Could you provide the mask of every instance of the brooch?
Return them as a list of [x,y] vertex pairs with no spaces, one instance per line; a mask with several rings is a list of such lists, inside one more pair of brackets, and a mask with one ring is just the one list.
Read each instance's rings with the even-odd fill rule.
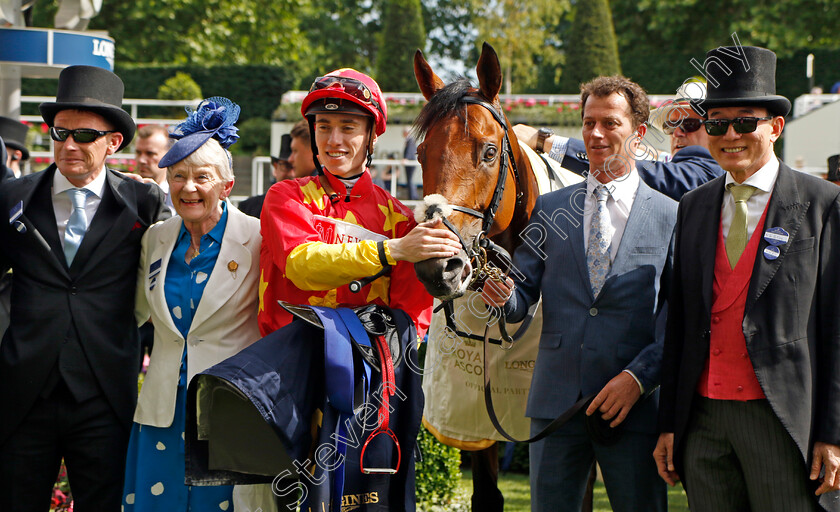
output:
[[236,279],[236,272],[238,268],[238,264],[235,260],[231,260],[227,265],[228,270],[232,273],[233,278]]

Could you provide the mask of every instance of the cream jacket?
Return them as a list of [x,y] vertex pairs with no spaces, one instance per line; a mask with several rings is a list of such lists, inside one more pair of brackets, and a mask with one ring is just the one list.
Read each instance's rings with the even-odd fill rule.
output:
[[186,340],[176,328],[166,304],[164,289],[167,268],[182,222],[180,217],[174,217],[151,226],[144,235],[137,283],[136,316],[139,326],[152,317],[154,328],[154,346],[147,374],[139,396],[134,421],[140,424],[158,427],[170,427],[173,421],[180,364],[185,342],[187,347],[187,372],[188,382],[198,373],[230,357],[260,338],[257,324],[260,246],[261,241],[259,220],[246,215],[228,203],[228,217],[219,255],[197,309]]

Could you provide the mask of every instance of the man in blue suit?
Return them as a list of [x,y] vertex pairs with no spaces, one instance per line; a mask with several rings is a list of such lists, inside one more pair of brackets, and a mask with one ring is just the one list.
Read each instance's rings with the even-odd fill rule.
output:
[[[677,203],[645,185],[635,168],[633,154],[645,133],[650,104],[642,88],[624,77],[600,77],[582,87],[583,139],[592,169],[585,182],[539,197],[523,235],[525,241],[515,253],[516,280],[494,281],[484,287],[483,298],[490,305],[503,308],[508,321],[519,322],[530,305],[538,300],[543,289],[544,322],[527,409],[533,435],[541,431],[555,418],[582,401],[595,397],[548,437],[531,445],[531,481],[532,511],[579,511],[590,470],[596,459],[600,465],[611,506],[616,512],[663,511],[667,509],[665,489],[659,482],[650,449],[655,446],[662,338],[655,331],[670,268]],[[596,423],[599,416],[609,423],[608,433],[621,426],[621,434],[609,445],[586,426]]]
[[[690,107],[690,99],[703,99],[705,95],[705,84],[694,81],[686,81],[677,92],[677,99],[651,112],[649,124],[670,137],[671,158],[667,161],[637,160],[636,167],[641,180],[654,189],[677,201],[687,192],[723,174],[723,170],[708,151],[708,137],[701,125],[702,117]],[[579,174],[587,172],[590,164],[583,140],[550,134],[550,130],[543,128],[539,130],[526,125],[515,125],[514,130],[518,139],[536,150],[561,163],[564,168]],[[650,132],[647,138],[662,137],[660,133]]]

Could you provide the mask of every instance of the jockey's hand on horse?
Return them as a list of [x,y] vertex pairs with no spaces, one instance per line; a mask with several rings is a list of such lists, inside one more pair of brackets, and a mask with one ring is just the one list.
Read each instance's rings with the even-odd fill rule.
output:
[[507,277],[505,282],[494,279],[487,279],[482,288],[482,299],[487,305],[497,307],[503,307],[513,294],[514,284],[511,278]]
[[614,428],[624,421],[631,409],[641,396],[641,389],[633,376],[623,371],[608,382],[592,401],[586,411],[588,417],[600,410],[603,420],[614,419],[609,425]]
[[455,256],[461,249],[460,242],[455,234],[443,227],[439,219],[418,224],[405,237],[388,240],[388,246],[392,258],[397,261],[408,261],[414,263],[433,258],[447,258]]

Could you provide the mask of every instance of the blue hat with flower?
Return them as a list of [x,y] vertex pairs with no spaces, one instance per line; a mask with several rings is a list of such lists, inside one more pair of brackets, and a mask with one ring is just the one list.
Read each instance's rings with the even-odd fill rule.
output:
[[158,165],[162,168],[171,166],[182,160],[194,152],[211,138],[215,138],[223,148],[227,149],[239,139],[238,128],[232,125],[239,119],[240,107],[229,99],[222,97],[212,97],[203,100],[195,111],[189,107],[184,108],[188,114],[187,119],[175,127],[169,137],[177,140],[160,161]]

